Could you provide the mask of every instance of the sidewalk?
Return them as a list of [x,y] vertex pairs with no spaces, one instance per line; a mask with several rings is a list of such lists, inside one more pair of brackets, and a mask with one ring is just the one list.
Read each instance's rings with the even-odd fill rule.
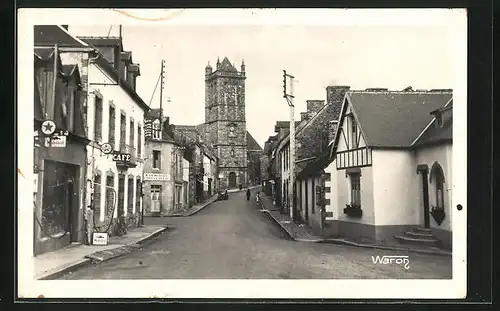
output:
[[[204,202],[197,204],[190,208],[182,212],[173,214],[174,215],[166,215],[163,217],[184,217],[191,216],[197,213],[217,200],[218,195],[216,193],[215,195],[211,197]],[[234,189],[228,190],[228,193],[242,192],[248,190],[245,188],[241,190],[237,189]],[[253,186],[248,188],[248,189],[252,190],[261,187],[260,185],[258,186]]]
[[392,243],[382,243],[365,239],[356,240],[344,238],[325,238],[319,237],[313,234],[311,229],[306,225],[294,223],[288,214],[282,214],[277,207],[272,204],[272,199],[264,195],[261,198],[265,208],[261,211],[265,213],[291,238],[289,239],[299,242],[327,243],[332,244],[346,245],[359,247],[407,252],[412,252],[424,254],[428,254],[446,256],[452,256],[452,252],[435,247],[421,247],[417,246],[413,247],[404,246],[395,241]]
[[184,217],[191,216],[197,213],[217,200],[217,195],[215,195],[205,200],[207,201],[192,206],[192,207],[185,210],[179,213],[175,213],[171,215],[165,215],[162,217]]
[[126,254],[140,248],[140,243],[150,239],[167,230],[167,226],[147,226],[137,228],[129,229],[126,235],[118,237],[111,237],[108,246],[100,246],[76,244],[71,245],[62,249],[47,253],[34,257],[35,278],[39,280],[46,280],[55,279],[69,272],[94,262],[100,262],[109,260]]

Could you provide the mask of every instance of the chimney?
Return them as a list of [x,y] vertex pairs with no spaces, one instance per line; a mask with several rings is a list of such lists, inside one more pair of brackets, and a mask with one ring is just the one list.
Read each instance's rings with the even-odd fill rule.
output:
[[59,25],[67,31],[69,30],[68,25]]
[[308,112],[302,112],[300,113],[301,117],[301,121],[308,119],[309,115],[308,116]]
[[329,86],[326,88],[327,96],[327,104],[329,105],[333,105],[334,109],[333,110],[333,116],[334,120],[338,120],[340,117],[342,107],[346,92],[350,90],[350,86],[346,86],[340,85],[338,86]]
[[325,101],[323,100],[308,100],[306,101],[307,109],[307,113],[309,117],[312,117],[313,116],[321,110],[325,104]]

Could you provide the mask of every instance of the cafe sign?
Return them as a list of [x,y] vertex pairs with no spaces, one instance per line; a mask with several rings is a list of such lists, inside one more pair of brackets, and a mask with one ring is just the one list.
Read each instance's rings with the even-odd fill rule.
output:
[[131,154],[116,152],[112,154],[112,157],[113,161],[127,163],[131,161]]

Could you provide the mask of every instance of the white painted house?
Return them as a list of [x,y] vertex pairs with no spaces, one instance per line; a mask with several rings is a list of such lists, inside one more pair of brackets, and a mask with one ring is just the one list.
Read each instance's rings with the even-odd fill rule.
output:
[[326,198],[331,200],[327,220],[338,223],[338,236],[352,238],[366,238],[381,241],[398,240],[405,243],[412,242],[430,245],[440,245],[451,249],[451,238],[452,138],[452,90],[414,91],[410,89],[406,91],[391,91],[381,90],[348,91],[344,100],[338,129],[332,144],[334,160],[325,170],[330,176],[330,180],[324,185],[331,188]]
[[[86,126],[90,143],[87,147],[87,184],[85,205],[90,211],[87,216],[87,231],[89,235],[93,232],[107,232],[112,235],[126,233],[126,228],[138,225],[142,208],[141,185],[143,171],[144,145],[144,115],[150,108],[135,91],[136,79],[140,74],[139,65],[133,63],[131,52],[123,51],[122,37],[73,37],[64,26],[56,26],[64,30],[64,36],[69,36],[78,41],[79,46],[61,47],[61,57],[67,63],[75,62],[83,69],[86,94]],[[115,161],[113,154],[129,154],[131,158],[123,162]],[[101,148],[106,143],[111,145],[111,153],[105,154]],[[123,220],[124,226],[118,226],[119,219]]]

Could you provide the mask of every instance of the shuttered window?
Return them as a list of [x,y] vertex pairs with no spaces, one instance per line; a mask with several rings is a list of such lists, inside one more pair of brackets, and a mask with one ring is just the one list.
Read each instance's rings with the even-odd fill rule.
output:
[[111,106],[110,105],[109,112],[109,137],[108,142],[114,146],[115,142],[115,126],[116,114],[115,107]]
[[95,98],[95,107],[94,128],[94,140],[97,141],[102,141],[102,135],[103,115],[103,111],[102,98],[101,98],[97,96]]
[[137,152],[137,156],[140,157],[141,157],[142,147],[142,129],[140,125],[138,127],[138,139]]

